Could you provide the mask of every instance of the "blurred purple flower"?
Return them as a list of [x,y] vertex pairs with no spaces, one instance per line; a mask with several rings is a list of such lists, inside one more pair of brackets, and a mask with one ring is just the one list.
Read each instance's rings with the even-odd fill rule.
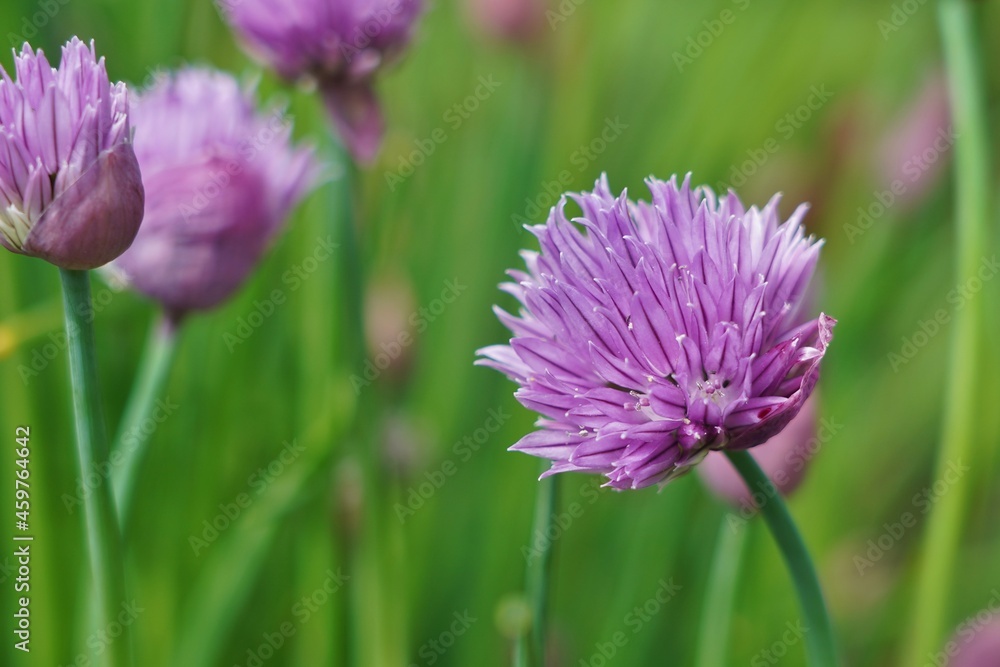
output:
[[892,129],[883,141],[879,151],[880,168],[884,187],[893,191],[899,202],[909,208],[914,208],[929,194],[940,179],[948,160],[948,154],[955,141],[949,107],[947,83],[942,72],[936,71],[927,76],[920,89],[908,103],[900,116],[894,120]]
[[19,56],[15,54],[15,81],[0,67],[0,244],[16,253],[38,257],[66,269],[91,269],[108,263],[130,246],[142,221],[143,190],[139,169],[131,144],[128,95],[124,83],[110,84],[103,59],[97,60],[92,42],[89,47],[75,37],[63,47],[60,68],[52,68],[40,49],[36,54],[26,43]]
[[237,32],[249,51],[290,81],[309,76],[318,82],[329,112],[340,135],[355,159],[364,162],[372,161],[378,151],[384,129],[382,114],[372,84],[375,73],[387,62],[396,56],[409,41],[413,25],[422,8],[422,0],[218,0],[222,13]]
[[[814,441],[817,431],[816,395],[814,393],[802,406],[798,414],[791,420],[786,428],[762,444],[750,450],[752,455],[779,492],[787,496],[797,488],[803,479],[811,457],[810,441]],[[753,494],[767,493],[765,489],[749,489],[743,479],[723,452],[710,452],[698,468],[698,473],[704,483],[716,496],[738,508],[752,507],[754,503]]]
[[541,252],[523,251],[528,272],[510,271],[515,282],[502,285],[522,306],[518,317],[497,309],[498,316],[515,335],[509,344],[483,348],[478,363],[496,368],[521,385],[515,396],[523,405],[542,414],[538,429],[510,448],[554,461],[547,475],[570,470],[607,475],[610,487],[622,489],[662,484],[690,469],[712,449],[744,449],[764,443],[787,425],[813,390],[835,321],[825,315],[804,323],[800,308],[822,244],[805,236],[800,223],[806,208],[800,206],[788,221],[779,225],[777,196],[762,210],[746,210],[734,193],[719,199],[709,188],[690,189],[690,176],[682,183],[647,180],[653,203],[629,201],[626,192],[615,198],[604,176],[592,192],[571,195],[584,214],[573,223],[566,218],[566,197],[553,209],[546,224],[530,228],[540,241]]
[[134,115],[137,120],[135,147],[147,193],[145,221],[132,247],[114,263],[134,288],[158,301],[177,320],[189,311],[211,308],[228,298],[247,278],[297,202],[316,184],[316,169],[311,150],[293,147],[290,140],[291,124],[279,108],[264,116],[256,107],[253,90],[244,89],[231,75],[207,69],[189,68],[165,77],[135,100]]
[[470,22],[480,32],[494,39],[513,42],[530,42],[539,35],[546,24],[546,12],[549,0],[467,0],[466,9]]
[[[946,663],[948,667],[995,667],[1000,659],[1000,618],[995,611],[982,611],[974,619],[963,624],[947,646],[947,654],[952,657]],[[984,615],[989,619],[983,620]]]

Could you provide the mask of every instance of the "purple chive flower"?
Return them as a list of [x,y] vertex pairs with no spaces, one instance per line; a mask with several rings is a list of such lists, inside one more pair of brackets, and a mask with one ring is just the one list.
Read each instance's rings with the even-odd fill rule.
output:
[[512,42],[528,43],[538,37],[546,25],[546,14],[549,2],[545,0],[467,0],[466,12],[473,27],[479,32],[497,40]]
[[[787,496],[796,490],[802,481],[812,457],[817,431],[817,420],[816,395],[814,394],[802,406],[799,412],[789,423],[785,429],[751,451],[756,461],[781,494]],[[753,496],[766,497],[768,489],[759,488],[750,489],[732,464],[722,452],[715,451],[709,453],[697,470],[699,476],[712,493],[737,508],[753,507],[757,504]]]
[[290,81],[308,77],[317,81],[334,124],[350,152],[360,161],[369,162],[377,154],[384,128],[383,118],[372,84],[375,73],[398,54],[409,41],[413,25],[421,10],[423,0],[218,0],[223,14],[239,35],[249,51]]
[[881,187],[891,191],[908,210],[912,210],[932,192],[944,173],[956,138],[950,112],[946,77],[936,70],[927,76],[920,89],[907,104],[905,110],[891,122],[891,126],[878,151]]
[[143,190],[139,169],[131,144],[128,95],[124,83],[110,84],[103,58],[97,60],[92,42],[89,47],[74,37],[62,50],[60,67],[52,68],[41,50],[33,52],[27,43],[15,58],[15,80],[0,66],[0,244],[13,252],[41,258],[65,269],[85,270],[102,266],[121,254],[132,242],[142,221]]
[[762,209],[746,209],[733,192],[719,199],[708,187],[691,189],[688,176],[683,183],[647,180],[653,203],[629,201],[626,192],[614,197],[604,176],[592,192],[570,195],[584,215],[569,221],[565,196],[553,210],[546,224],[529,228],[539,238],[541,252],[523,251],[528,271],[510,271],[515,282],[501,286],[522,304],[517,317],[497,309],[498,316],[514,334],[509,344],[484,348],[478,363],[496,368],[521,385],[515,396],[523,405],[540,413],[539,428],[510,448],[554,461],[546,475],[569,471],[605,474],[614,489],[638,488],[665,482],[687,471],[712,450],[750,448],[769,440],[790,422],[814,388],[835,321],[826,315],[804,322],[801,305],[822,244],[805,235],[800,222],[806,210],[801,206],[785,224],[778,223],[778,196]]
[[996,667],[1000,653],[1000,617],[995,606],[998,601],[994,598],[991,609],[984,610],[966,620],[958,629],[946,646],[943,652],[933,657],[938,661],[934,664],[948,665],[946,667]]
[[290,140],[291,123],[278,108],[265,115],[257,110],[253,90],[245,89],[229,74],[208,69],[190,68],[160,79],[153,87],[139,95],[133,107],[137,123],[135,146],[147,194],[145,221],[132,247],[114,263],[134,289],[160,302],[175,321],[191,310],[208,309],[222,302],[241,286],[281,227],[290,210],[316,184],[316,170],[311,150],[292,147]]

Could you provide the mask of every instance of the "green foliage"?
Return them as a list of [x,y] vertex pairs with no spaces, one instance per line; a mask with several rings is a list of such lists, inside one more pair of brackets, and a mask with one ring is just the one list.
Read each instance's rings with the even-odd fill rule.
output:
[[[577,8],[525,50],[493,43],[472,32],[455,2],[436,2],[427,13],[411,51],[380,80],[389,129],[379,162],[361,174],[362,257],[370,284],[402,284],[413,300],[398,313],[415,327],[398,363],[355,396],[349,375],[365,361],[347,357],[341,342],[349,337],[336,254],[292,291],[284,277],[341,223],[333,182],[311,196],[239,298],[185,327],[165,395],[179,406],[155,431],[127,531],[131,587],[141,612],[134,627],[139,665],[158,667],[190,652],[208,665],[240,665],[288,621],[296,629],[265,665],[347,665],[347,635],[361,623],[372,667],[508,665],[512,644],[498,614],[522,588],[538,462],[504,450],[532,427],[533,417],[512,399],[513,386],[496,373],[472,365],[475,349],[507,338],[489,306],[512,304],[495,286],[533,239],[516,221],[540,222],[552,201],[546,191],[583,189],[606,170],[613,186],[643,197],[643,177],[691,171],[698,182],[724,184],[765,146],[778,145],[738,190],[754,204],[783,190],[785,210],[811,199],[810,230],[825,237],[820,305],[840,321],[821,381],[822,415],[839,425],[818,453],[804,486],[789,503],[820,570],[847,665],[894,665],[908,618],[925,517],[919,497],[932,479],[948,337],[947,324],[901,364],[890,360],[939,309],[953,309],[951,185],[945,173],[917,209],[894,205],[857,239],[846,230],[885,188],[878,149],[923,80],[940,63],[932,2],[883,36],[895,6],[887,2],[561,2]],[[614,665],[691,664],[713,548],[728,513],[691,475],[663,489],[614,495],[575,475],[561,483],[561,509],[581,509],[557,540],[551,626],[557,664],[578,665],[621,631],[628,637]],[[58,281],[51,266],[5,253],[0,258],[0,439],[0,498],[13,498],[14,428],[32,426],[34,556],[32,581],[33,651],[29,659],[12,649],[13,618],[4,613],[0,664],[65,665],[91,653],[84,625],[87,567],[81,504],[66,510],[81,477],[71,454],[72,420],[64,350],[25,383],[24,372],[60,331],[57,317],[4,345],[18,318],[58,300]],[[158,69],[196,61],[263,78],[263,92],[288,99],[299,135],[330,153],[327,124],[314,94],[284,85],[246,59],[208,1],[8,0],[0,6],[0,31],[9,43],[45,4],[59,8],[29,41],[53,54],[72,34],[95,39],[112,75],[139,85]],[[980,391],[983,419],[969,515],[948,615],[955,625],[987,605],[1000,579],[1000,535],[993,510],[1000,495],[996,449],[1000,392],[995,378]],[[747,664],[800,617],[787,573],[759,518],[751,521],[726,664]],[[105,411],[110,426],[121,417],[154,308],[131,294],[114,292],[95,320]],[[225,339],[276,288],[289,298],[231,353]],[[304,620],[302,601],[323,588],[339,568],[358,573]],[[381,416],[366,440],[382,450],[368,457],[350,434],[357,407]],[[648,620],[637,624],[635,611],[671,579],[682,588]],[[476,92],[483,76],[500,83],[465,119],[452,107]],[[422,316],[450,280],[464,286],[458,298],[434,318]],[[442,655],[430,647],[467,612],[474,619]],[[266,469],[292,439],[307,452],[272,476]],[[786,120],[823,85],[833,94],[803,121]],[[241,514],[211,542],[204,528],[234,503]],[[917,521],[886,549],[878,541],[908,511]],[[509,415],[481,446],[472,447],[493,410]],[[434,147],[400,184],[392,179],[430,139]],[[985,43],[996,63],[998,16],[993,4]],[[377,488],[378,501],[357,509],[358,488]],[[988,281],[973,297],[996,303],[998,285]],[[362,564],[349,562],[355,539],[366,543]],[[786,664],[804,664],[800,643],[790,648]],[[11,574],[6,577],[3,609],[13,609]],[[713,35],[723,9],[735,18]],[[208,543],[196,556],[192,534]],[[987,305],[992,329],[999,311]]]

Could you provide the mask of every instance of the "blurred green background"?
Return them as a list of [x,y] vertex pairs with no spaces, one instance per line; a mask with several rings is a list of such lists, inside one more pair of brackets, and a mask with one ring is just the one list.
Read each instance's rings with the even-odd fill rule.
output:
[[[907,630],[925,518],[914,498],[933,483],[934,450],[940,431],[948,325],[896,369],[889,361],[940,307],[953,313],[952,194],[947,150],[910,204],[897,202],[854,239],[847,229],[889,184],[882,152],[941,63],[933,3],[920,4],[895,31],[879,28],[903,3],[563,1],[565,12],[527,47],[498,43],[474,30],[460,2],[436,2],[428,9],[409,53],[379,80],[389,128],[379,162],[362,173],[359,213],[368,292],[370,358],[405,331],[414,340],[358,399],[348,378],[363,362],[342,352],[357,323],[344,320],[341,246],[329,261],[302,264],[339,223],[342,208],[336,183],[328,183],[305,202],[247,287],[222,310],[191,319],[163,397],[178,406],[156,427],[128,532],[138,665],[247,665],[255,654],[267,665],[348,665],[348,633],[358,637],[359,665],[509,665],[540,464],[505,449],[531,428],[534,416],[514,402],[512,383],[472,363],[476,348],[507,339],[489,306],[512,301],[495,287],[534,240],[515,220],[542,221],[549,207],[546,190],[585,189],[605,170],[613,187],[645,198],[643,177],[693,172],[695,182],[724,183],[765,145],[777,146],[737,190],[752,204],[784,191],[786,212],[803,199],[814,203],[806,225],[825,239],[818,306],[840,320],[821,380],[821,415],[835,425],[790,506],[817,561],[847,665],[897,665]],[[657,490],[615,494],[578,475],[561,480],[561,509],[581,508],[557,539],[552,609],[552,665],[599,665],[599,645],[623,630],[630,639],[608,664],[692,665],[709,568],[727,509],[692,475]],[[33,650],[29,658],[12,649],[13,572],[3,562],[3,665],[84,665],[102,646],[75,618],[86,616],[87,568],[81,507],[66,508],[82,476],[75,466],[65,352],[25,380],[23,368],[52,350],[62,325],[57,274],[50,265],[5,253],[0,258],[0,438],[9,444],[0,460],[0,498],[13,499],[14,427],[32,428]],[[156,70],[196,61],[262,79],[262,96],[288,100],[298,135],[330,154],[330,139],[318,99],[307,90],[287,88],[246,59],[209,0],[7,0],[0,8],[0,31],[9,45],[39,11],[53,13],[29,40],[52,55],[72,35],[95,40],[113,78],[141,85]],[[980,390],[982,422],[969,484],[970,507],[946,615],[954,626],[989,604],[1000,584],[997,376]],[[726,664],[757,662],[800,616],[789,578],[763,522],[751,521]],[[96,280],[97,332],[106,415],[112,430],[122,411],[155,308]],[[289,298],[243,342],[232,347],[225,339],[277,288]],[[917,513],[917,523],[859,573],[858,561],[904,512]],[[245,492],[253,502],[204,548],[191,542]],[[681,589],[636,632],[632,612],[671,580]],[[386,175],[396,172],[438,127],[446,137],[401,184]],[[997,3],[988,3],[984,25],[987,64],[1000,59]],[[482,76],[500,84],[464,118],[448,111],[477,91]],[[972,298],[984,300],[991,332],[998,322],[998,284],[988,281]],[[260,650],[286,622],[295,630],[275,651]],[[316,268],[293,290],[283,276],[298,265]],[[356,438],[350,423],[358,405],[372,424]],[[1000,74],[990,67],[991,121],[1000,121],[995,102]],[[455,303],[436,308],[449,280],[461,286]],[[287,440],[304,448],[290,462],[275,464]],[[779,664],[805,664],[800,641]],[[492,409],[504,415],[501,429],[485,436]],[[984,345],[983,365],[996,371],[998,351]],[[802,113],[814,89],[830,98]],[[711,33],[724,9],[735,19]],[[351,577],[342,587],[330,578],[339,571]],[[785,114],[801,114],[789,132]],[[5,546],[14,520],[3,520]]]

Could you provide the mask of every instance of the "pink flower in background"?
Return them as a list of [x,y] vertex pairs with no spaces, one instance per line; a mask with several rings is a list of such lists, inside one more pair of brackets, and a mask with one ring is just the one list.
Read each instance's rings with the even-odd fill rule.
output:
[[372,86],[375,74],[404,48],[410,39],[413,26],[422,8],[422,0],[219,0],[222,13],[250,52],[287,79],[292,80],[308,77],[317,81],[338,132],[355,159],[365,162],[372,160],[378,151],[384,130],[384,123],[378,100]]
[[951,121],[946,80],[941,72],[935,71],[926,78],[918,92],[907,103],[901,115],[895,119],[879,150],[879,163],[884,187],[894,191],[894,196],[898,202],[910,208],[914,207],[933,190],[950,159],[955,138]]
[[225,300],[242,285],[284,223],[291,209],[317,184],[317,169],[310,149],[292,146],[290,123],[279,108],[267,114],[258,111],[252,90],[243,89],[232,75],[207,69],[191,68],[166,77],[136,99],[134,113],[137,123],[135,146],[147,194],[145,222],[132,247],[114,263],[133,288],[160,302],[176,320],[189,311],[210,308]]
[[1000,598],[994,588],[992,602],[994,609],[982,611],[962,624],[945,647],[941,657],[948,656],[942,664],[948,667],[996,667],[1000,662],[1000,615],[996,612],[1000,611]]
[[478,31],[494,39],[513,42],[529,42],[538,37],[546,26],[546,12],[549,0],[466,0],[466,13],[473,27]]
[[[762,444],[750,450],[751,454],[780,492],[786,496],[792,493],[802,481],[814,453],[817,431],[817,399],[815,393],[803,405],[799,412],[782,431]],[[743,479],[723,452],[710,452],[698,468],[698,473],[705,485],[718,497],[736,507],[748,507],[754,505],[753,495],[761,493],[764,489],[749,489]]]
[[126,250],[135,237],[143,217],[143,188],[138,164],[132,148],[128,95],[124,83],[110,84],[103,58],[97,60],[93,42],[88,46],[75,37],[63,48],[60,66],[52,69],[41,49],[35,54],[27,43],[15,58],[15,81],[0,67],[0,244],[13,252],[41,258],[64,269],[92,269],[106,264]]

